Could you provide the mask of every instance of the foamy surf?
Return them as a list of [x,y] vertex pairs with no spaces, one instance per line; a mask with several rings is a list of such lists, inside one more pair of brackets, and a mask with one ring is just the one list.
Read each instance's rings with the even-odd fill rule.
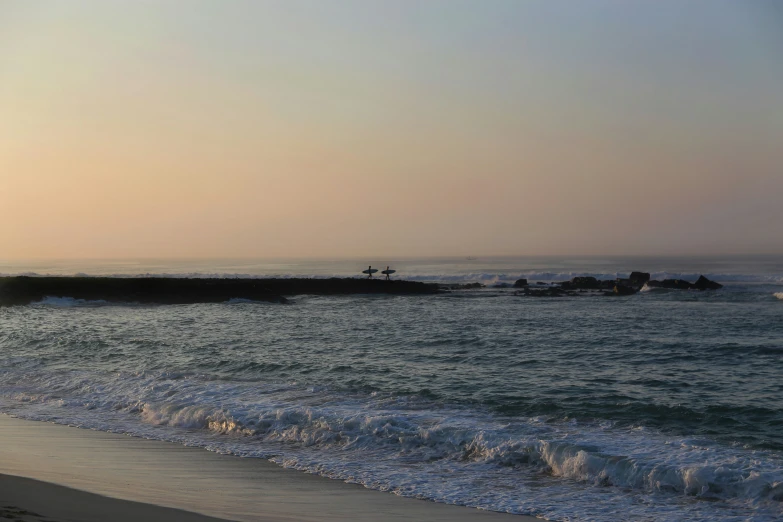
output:
[[[666,436],[653,430],[619,427],[611,423],[585,423],[522,417],[511,423],[483,410],[437,404],[421,397],[372,394],[348,394],[324,388],[218,381],[199,374],[154,373],[99,375],[83,372],[34,373],[6,371],[0,378],[5,391],[0,397],[0,405],[22,418],[51,421],[198,446],[221,453],[270,459],[280,465],[407,496],[523,514],[534,514],[552,519],[605,520],[592,510],[610,488],[625,492],[623,512],[635,519],[644,519],[653,505],[681,495],[713,502],[688,504],[681,515],[691,520],[712,520],[711,506],[718,502],[731,506],[750,504],[779,513],[783,494],[783,460],[765,452],[750,454],[708,440]],[[442,476],[450,477],[445,488]]]
[[783,300],[783,292],[779,292],[772,294],[777,298]]

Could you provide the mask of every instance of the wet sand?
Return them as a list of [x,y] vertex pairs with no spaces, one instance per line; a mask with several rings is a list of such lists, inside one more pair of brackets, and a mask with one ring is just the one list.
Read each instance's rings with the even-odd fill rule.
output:
[[136,521],[159,522],[221,522],[219,519],[185,511],[147,504],[111,498],[53,484],[15,476],[0,475],[0,519],[27,522],[101,522],[110,521],[126,522]]
[[21,420],[0,414],[0,474],[0,518],[25,521],[94,521],[169,520],[177,522],[205,522],[218,519],[246,522],[371,520],[381,522],[411,520],[473,522],[532,522],[538,519],[402,497],[280,467],[265,460],[233,457],[175,444],[46,423]]

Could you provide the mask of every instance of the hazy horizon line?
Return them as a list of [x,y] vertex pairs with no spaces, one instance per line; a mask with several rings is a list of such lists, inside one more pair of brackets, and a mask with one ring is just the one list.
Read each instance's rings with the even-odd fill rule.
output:
[[458,259],[469,260],[515,258],[703,258],[712,257],[735,258],[760,257],[783,257],[783,252],[759,252],[725,253],[661,253],[657,254],[649,253],[609,253],[603,254],[587,253],[581,254],[577,253],[563,254],[556,253],[538,254],[468,254],[422,255],[378,254],[335,256],[321,256],[317,255],[309,256],[117,256],[95,257],[44,256],[38,257],[0,258],[0,263],[6,263],[66,261],[146,261],[150,260],[191,261],[217,261],[294,260],[352,260],[385,258],[394,259]]

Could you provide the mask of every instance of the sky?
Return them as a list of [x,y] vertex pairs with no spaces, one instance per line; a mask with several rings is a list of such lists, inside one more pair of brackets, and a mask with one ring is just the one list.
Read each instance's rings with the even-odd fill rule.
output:
[[624,255],[783,254],[783,4],[774,0],[543,1],[505,0],[288,0],[272,1],[140,0],[0,1],[0,258],[295,257],[526,255]]

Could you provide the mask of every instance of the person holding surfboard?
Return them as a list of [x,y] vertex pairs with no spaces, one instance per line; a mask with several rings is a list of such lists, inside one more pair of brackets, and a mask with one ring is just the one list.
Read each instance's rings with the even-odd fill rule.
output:
[[370,266],[367,267],[369,268],[361,272],[364,274],[368,274],[368,279],[372,279],[373,274],[377,272],[379,270],[375,269],[371,269],[373,268]]
[[396,272],[396,270],[392,270],[388,265],[386,268],[387,269],[381,272],[381,273],[386,276],[386,280],[390,280],[390,275]]

